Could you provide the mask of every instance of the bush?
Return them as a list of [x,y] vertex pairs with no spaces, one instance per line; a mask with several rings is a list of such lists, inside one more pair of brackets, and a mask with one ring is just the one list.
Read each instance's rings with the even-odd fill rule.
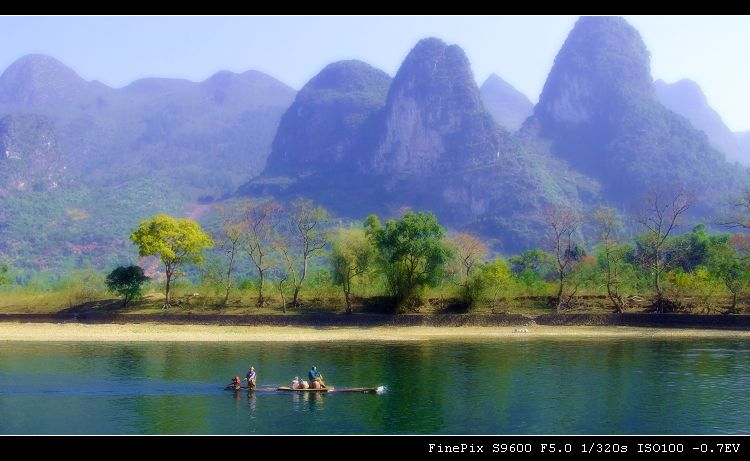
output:
[[119,266],[107,275],[105,283],[109,291],[116,293],[123,297],[123,308],[132,300],[142,297],[142,284],[150,279],[145,276],[142,268],[136,265],[132,265],[127,267]]

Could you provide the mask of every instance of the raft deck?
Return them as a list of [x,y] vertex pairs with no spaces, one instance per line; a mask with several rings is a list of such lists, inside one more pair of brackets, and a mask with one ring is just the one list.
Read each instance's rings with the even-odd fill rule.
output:
[[293,389],[290,387],[283,386],[274,388],[250,388],[243,386],[238,389],[232,386],[226,386],[224,390],[237,391],[264,392],[275,392],[279,391],[290,392],[314,392],[337,393],[351,392],[364,393],[377,393],[377,388],[336,388],[330,387],[319,389],[307,388],[309,389]]

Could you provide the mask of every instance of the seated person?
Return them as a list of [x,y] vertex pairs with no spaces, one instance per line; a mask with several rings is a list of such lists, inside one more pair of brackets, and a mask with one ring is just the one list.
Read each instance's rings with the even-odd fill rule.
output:
[[321,373],[317,369],[314,365],[308,374],[310,381],[310,387],[317,389],[324,388],[326,387]]

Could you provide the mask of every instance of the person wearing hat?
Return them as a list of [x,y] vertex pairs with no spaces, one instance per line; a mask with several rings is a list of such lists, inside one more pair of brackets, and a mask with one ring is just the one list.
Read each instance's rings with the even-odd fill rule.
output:
[[312,368],[308,374],[310,382],[310,387],[316,389],[324,388],[326,387],[321,373],[317,370],[316,366],[312,366]]
[[254,367],[250,366],[249,370],[246,376],[247,383],[248,389],[254,389],[256,386],[256,373]]

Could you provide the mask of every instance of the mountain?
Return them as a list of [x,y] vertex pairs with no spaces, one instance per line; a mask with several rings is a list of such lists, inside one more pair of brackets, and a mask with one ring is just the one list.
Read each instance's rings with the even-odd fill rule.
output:
[[687,187],[699,199],[694,211],[708,216],[725,202],[727,195],[734,193],[747,181],[747,175],[726,162],[724,156],[711,146],[705,133],[694,128],[688,120],[666,108],[658,101],[650,73],[649,53],[638,32],[623,19],[615,17],[582,17],[577,22],[557,55],[533,115],[524,125],[523,137],[540,139],[550,153],[564,161],[577,171],[598,181],[601,186],[600,200],[623,206],[630,205],[645,191],[653,187],[668,188]]
[[745,156],[750,156],[750,131],[746,131],[742,132],[736,132],[734,133],[736,137],[741,150]]
[[329,64],[299,91],[294,102],[282,117],[266,170],[270,174],[298,175],[308,171],[355,170],[359,162],[359,152],[355,148],[357,141],[364,136],[363,132],[374,114],[384,106],[391,79],[386,73],[361,61],[351,60]]
[[10,65],[0,77],[0,105],[6,105],[24,107],[28,109],[33,109],[53,106],[76,105],[85,100],[89,100],[97,91],[105,87],[86,81],[71,69],[52,57],[36,54],[24,56]]
[[[557,181],[547,172],[547,164],[564,169],[554,158],[540,156],[526,149],[508,132],[497,125],[484,106],[466,55],[461,48],[434,38],[420,40],[407,56],[384,94],[388,81],[377,71],[362,63],[340,63],[327,67],[301,90],[294,104],[283,117],[266,170],[242,189],[242,193],[252,195],[270,194],[283,199],[305,194],[344,216],[359,219],[374,212],[391,216],[404,208],[432,210],[447,225],[458,228],[469,228],[488,236],[501,237],[504,250],[528,246],[533,235],[529,228],[539,229],[539,210],[545,205],[576,194],[574,188]],[[340,128],[332,132],[319,127],[325,121]],[[345,72],[358,77],[354,79],[335,78]],[[361,104],[363,94],[378,96],[365,98],[372,104]],[[338,120],[354,120],[358,123],[341,124]],[[340,101],[357,101],[345,105]]]
[[51,126],[45,117],[33,115],[9,115],[0,119],[0,196],[30,190],[38,191],[58,188],[66,175],[63,155]]
[[63,150],[68,152],[70,171],[89,186],[102,186],[125,179],[134,180],[147,176],[169,183],[189,199],[204,195],[220,196],[233,192],[237,186],[263,170],[280,117],[292,101],[295,91],[275,79],[254,70],[240,74],[222,71],[199,83],[176,79],[145,78],[120,89],[113,89],[99,82],[87,82],[72,70],[53,58],[39,55],[30,55],[17,60],[0,77],[0,114],[33,113],[46,116],[55,127]]
[[60,62],[47,56],[31,55],[15,61],[0,76],[0,260],[9,259],[17,269],[73,268],[78,267],[111,268],[113,264],[132,262],[135,255],[127,236],[141,219],[157,213],[184,214],[196,200],[227,195],[263,169],[280,117],[293,100],[295,91],[274,78],[254,70],[239,74],[223,71],[199,83],[176,79],[144,78],[118,90],[97,82],[88,82]]
[[491,74],[485,81],[480,88],[481,98],[486,108],[499,125],[510,131],[515,131],[520,128],[525,120],[532,115],[534,106],[526,96],[504,80],[495,74]]
[[709,141],[714,148],[725,154],[727,161],[736,162],[746,166],[750,165],[750,157],[743,152],[736,137],[724,123],[719,114],[709,105],[706,97],[697,83],[688,79],[684,79],[677,82],[669,84],[660,79],[655,82],[656,95],[659,101],[667,108],[689,120],[695,128],[704,132],[708,137]]

